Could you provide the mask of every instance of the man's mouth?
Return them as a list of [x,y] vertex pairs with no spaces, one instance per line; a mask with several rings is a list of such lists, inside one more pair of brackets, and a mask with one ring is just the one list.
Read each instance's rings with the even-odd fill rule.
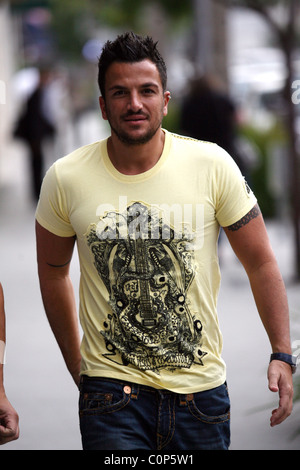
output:
[[147,116],[145,115],[137,114],[134,114],[130,115],[126,115],[124,118],[125,121],[128,122],[137,122],[147,120]]

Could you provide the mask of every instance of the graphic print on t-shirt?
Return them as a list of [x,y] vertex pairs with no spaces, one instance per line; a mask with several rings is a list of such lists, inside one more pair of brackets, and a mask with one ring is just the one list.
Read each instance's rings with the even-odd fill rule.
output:
[[202,358],[207,354],[200,349],[201,341],[202,323],[190,313],[187,298],[187,294],[195,272],[192,234],[185,231],[178,231],[162,218],[161,214],[144,204],[136,202],[127,207],[124,212],[108,211],[101,216],[99,224],[92,224],[87,233],[87,241],[92,253],[96,269],[108,292],[110,308],[100,333],[104,336],[107,352],[103,356],[122,365],[132,364],[142,370],[158,371],[163,368],[171,370],[178,368],[190,368],[192,364],[203,365]]

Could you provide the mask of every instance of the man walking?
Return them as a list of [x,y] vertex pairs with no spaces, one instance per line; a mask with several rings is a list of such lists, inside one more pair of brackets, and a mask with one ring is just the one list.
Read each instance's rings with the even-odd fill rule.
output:
[[[80,424],[84,449],[182,449],[228,449],[230,441],[229,408],[225,365],[221,355],[222,341],[217,318],[216,303],[220,280],[216,243],[222,225],[233,248],[248,274],[258,310],[269,337],[273,353],[287,354],[274,357],[269,366],[269,387],[280,394],[279,406],[272,414],[271,425],[279,424],[290,414],[292,405],[292,367],[281,359],[290,360],[289,316],[285,290],[256,199],[230,156],[217,145],[172,134],[162,128],[162,121],[167,112],[170,94],[167,90],[167,74],[165,64],[152,39],[126,33],[104,46],[99,62],[100,106],[103,118],[110,123],[111,137],[81,148],[56,162],[45,176],[36,215],[37,248],[40,285],[46,312],[68,368],[80,390]],[[83,338],[80,344],[77,315],[69,270],[75,240],[77,244],[81,267],[80,314]]]

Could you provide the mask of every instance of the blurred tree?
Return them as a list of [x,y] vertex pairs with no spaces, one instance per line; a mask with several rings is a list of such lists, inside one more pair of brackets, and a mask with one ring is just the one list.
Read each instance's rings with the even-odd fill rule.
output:
[[74,0],[66,2],[62,2],[58,0],[49,0],[49,8],[52,14],[52,28],[54,32],[56,43],[56,47],[60,55],[66,60],[77,61],[80,57],[82,48],[85,42],[89,37],[89,33],[90,29],[87,24],[89,11],[86,7],[86,2],[82,2],[79,0]]
[[193,30],[191,58],[196,70],[196,74],[213,75],[222,79],[222,84],[224,89],[228,88],[227,63],[227,36],[226,19],[227,7],[221,3],[209,0],[193,0],[193,10],[194,26]]
[[[10,0],[8,3],[10,4],[10,8],[14,11],[23,12],[21,11],[26,11],[31,8],[42,7],[48,7],[49,5],[49,0]],[[4,3],[3,0],[1,0],[1,3]]]
[[49,7],[53,15],[53,27],[57,40],[58,49],[63,53],[65,57],[74,60],[80,57],[81,50],[85,42],[92,37],[95,30],[102,26],[123,30],[131,29],[144,34],[143,27],[145,23],[144,13],[147,6],[156,4],[165,12],[167,12],[168,18],[172,23],[191,16],[192,6],[192,0],[187,0],[183,2],[173,2],[173,0],[111,0],[108,2],[104,0],[87,0],[83,2],[80,0],[65,1],[57,0],[49,0]]

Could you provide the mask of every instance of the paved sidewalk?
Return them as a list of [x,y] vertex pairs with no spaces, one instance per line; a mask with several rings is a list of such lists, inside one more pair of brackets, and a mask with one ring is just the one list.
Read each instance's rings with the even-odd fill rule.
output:
[[[34,206],[31,202],[26,161],[22,148],[15,144],[11,150],[11,159],[5,171],[5,177],[0,186],[0,256],[1,262],[0,279],[4,287],[7,319],[7,349],[5,371],[5,384],[8,397],[19,413],[21,434],[19,440],[1,447],[1,450],[72,450],[81,449],[77,412],[78,393],[66,369],[56,343],[45,316],[40,296],[36,268],[34,228]],[[224,338],[224,356],[228,366],[228,381],[232,404],[232,449],[257,450],[300,449],[300,436],[292,440],[293,434],[299,424],[300,409],[299,404],[295,407],[293,415],[279,427],[271,429],[268,422],[276,399],[267,389],[266,370],[270,351],[266,335],[259,320],[244,271],[236,260],[224,238],[221,245],[222,273],[222,283],[219,301],[219,315]],[[286,281],[292,317],[292,340],[300,340],[300,286],[291,283],[292,265],[292,239],[290,227],[286,224],[270,223],[268,227],[273,246]],[[76,257],[72,264],[72,275],[76,293],[79,280],[78,261]]]

